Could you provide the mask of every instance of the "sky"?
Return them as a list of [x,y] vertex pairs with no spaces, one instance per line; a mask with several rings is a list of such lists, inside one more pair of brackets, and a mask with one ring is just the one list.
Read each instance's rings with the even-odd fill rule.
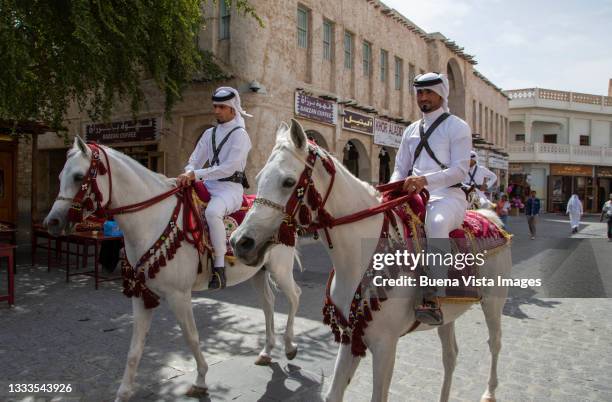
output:
[[612,0],[530,0],[382,0],[384,4],[395,9],[428,33],[439,32],[455,42],[467,53],[475,56],[478,64],[474,67],[496,85],[504,89],[530,88],[535,87],[602,95],[608,95],[608,83],[612,76]]

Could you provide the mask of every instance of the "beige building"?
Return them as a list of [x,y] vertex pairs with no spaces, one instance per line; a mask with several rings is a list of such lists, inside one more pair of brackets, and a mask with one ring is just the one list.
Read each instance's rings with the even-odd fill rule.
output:
[[[250,180],[263,165],[275,141],[275,134],[280,122],[297,117],[313,139],[332,152],[363,180],[374,184],[386,179],[386,171],[392,171],[395,152],[404,127],[420,117],[411,87],[414,76],[425,71],[447,72],[451,82],[450,111],[466,120],[473,128],[482,163],[491,165],[500,175],[502,184],[506,182],[507,160],[502,152],[506,145],[508,136],[508,97],[474,69],[475,59],[440,33],[428,34],[399,13],[374,0],[335,0],[272,1],[252,0],[253,5],[266,26],[262,27],[253,19],[225,9],[223,1],[207,5],[205,24],[199,35],[199,46],[213,53],[217,62],[232,78],[225,82],[206,83],[194,81],[173,111],[171,120],[163,117],[163,97],[155,90],[152,82],[143,81],[149,108],[140,114],[138,125],[130,124],[131,116],[127,108],[118,107],[112,117],[112,125],[93,124],[84,113],[71,112],[67,119],[70,135],[80,134],[109,144],[129,154],[154,170],[173,177],[180,173],[203,130],[214,123],[210,99],[213,88],[223,84],[231,85],[240,90],[244,109],[255,116],[245,122],[253,143],[247,170]],[[66,146],[54,133],[40,136],[38,143],[38,211],[45,212],[50,206],[57,191],[57,176],[63,164]],[[22,176],[19,198],[27,210],[29,179]],[[379,154],[384,145],[390,155],[389,162]]]
[[571,194],[576,193],[582,201],[585,211],[595,212],[599,211],[612,190],[612,96],[602,96],[537,88],[506,91],[510,99],[510,136],[509,140],[510,168],[510,181],[515,187],[514,194],[524,197],[527,190],[534,189],[543,202],[543,207],[552,212],[565,212],[566,204]]

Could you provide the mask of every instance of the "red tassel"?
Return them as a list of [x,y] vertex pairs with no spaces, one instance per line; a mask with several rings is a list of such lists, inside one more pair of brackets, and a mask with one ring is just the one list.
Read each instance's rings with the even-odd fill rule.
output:
[[380,309],[379,301],[375,298],[370,298],[370,302],[371,310],[375,311],[379,311]]
[[364,317],[367,322],[371,321],[373,318],[369,307],[367,305],[365,306],[364,307]]
[[307,197],[309,206],[313,209],[316,210],[318,209],[322,202],[322,197],[313,185],[311,185],[310,187],[309,185]]
[[166,259],[164,255],[162,254],[159,259],[159,263],[160,267],[164,267],[168,264],[166,264]]
[[332,332],[334,336],[334,340],[336,343],[340,343],[341,339],[340,332],[339,328],[335,325],[333,325],[332,328]]
[[103,175],[105,175],[107,172],[107,170],[104,164],[100,163],[99,162],[98,169],[98,174]]
[[146,309],[151,309],[157,307],[159,304],[159,296],[154,293],[149,289],[145,287],[144,288],[142,292],[142,296],[144,303]]
[[342,344],[349,344],[351,343],[351,339],[349,337],[346,332],[342,332],[341,341]]
[[87,210],[93,210],[94,208],[94,203],[92,199],[88,197],[89,198],[86,198],[83,204],[83,207]]
[[83,214],[82,210],[79,206],[78,208],[70,208],[68,215],[68,218],[70,222],[81,222],[83,219]]
[[185,240],[184,235],[182,230],[178,229],[177,232],[177,237],[179,242],[181,242]]
[[296,234],[295,230],[295,226],[291,225],[283,220],[279,228],[278,236],[281,243],[288,246],[293,247],[295,246],[295,238]]
[[311,213],[307,206],[303,204],[300,206],[299,215],[299,220],[302,225],[308,225],[310,224],[312,220]]

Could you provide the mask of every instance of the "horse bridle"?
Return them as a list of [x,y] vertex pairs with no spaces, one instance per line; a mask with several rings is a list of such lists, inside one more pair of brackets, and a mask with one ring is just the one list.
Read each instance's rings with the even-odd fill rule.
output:
[[[324,229],[330,248],[332,247],[328,231],[333,225],[333,218],[324,208],[333,186],[336,170],[331,156],[312,141],[307,143],[308,153],[305,159],[291,148],[287,148],[297,159],[304,163],[304,168],[290,197],[285,206],[260,196],[254,200],[254,204],[262,205],[277,210],[284,215],[276,237],[275,241],[292,247],[295,246],[295,239],[297,235],[312,232],[316,234],[316,230]],[[317,190],[312,179],[312,173],[317,159],[319,159],[330,176],[330,182],[323,198]],[[312,212],[317,213],[317,220],[312,220]]]
[[[108,207],[111,205],[112,191],[112,178],[111,169],[108,156],[106,150],[101,146],[91,142],[86,144],[91,151],[91,161],[89,167],[78,192],[73,198],[61,196],[56,197],[56,201],[67,201],[72,203],[68,213],[68,221],[75,223],[83,221],[84,212],[90,212],[98,217],[111,218],[116,215],[139,211],[148,207],[183,190],[184,187],[179,186],[148,200],[137,203],[112,209]],[[105,175],[108,174],[109,187],[108,196],[106,203],[102,205],[103,196],[98,185],[97,180],[98,175]],[[100,152],[104,155],[106,165],[100,161]]]

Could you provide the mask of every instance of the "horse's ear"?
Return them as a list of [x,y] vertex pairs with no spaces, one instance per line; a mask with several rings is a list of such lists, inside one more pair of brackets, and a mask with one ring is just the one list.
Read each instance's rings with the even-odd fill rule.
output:
[[279,126],[276,133],[276,138],[277,142],[280,138],[285,138],[288,131],[289,131],[290,127],[283,121],[282,121]]
[[302,127],[298,121],[292,118],[291,121],[290,136],[291,140],[296,148],[305,150],[307,142],[307,137]]
[[75,138],[73,147],[78,149],[83,153],[88,156],[89,156],[90,152],[91,152],[88,146],[87,145],[79,135],[76,135]]

